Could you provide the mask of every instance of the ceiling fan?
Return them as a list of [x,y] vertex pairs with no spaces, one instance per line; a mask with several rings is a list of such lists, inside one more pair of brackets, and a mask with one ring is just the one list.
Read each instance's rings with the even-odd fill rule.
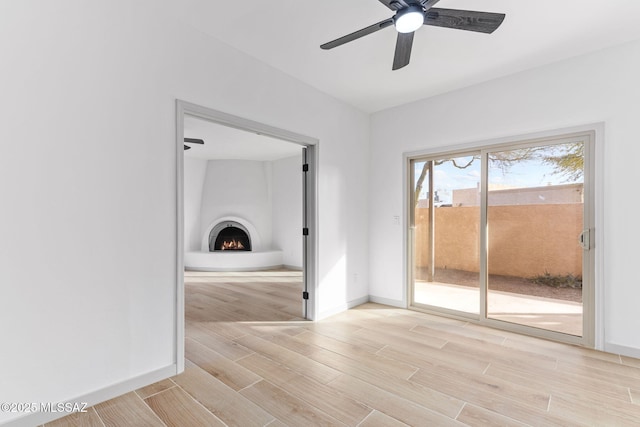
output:
[[393,25],[398,33],[392,70],[397,70],[409,64],[414,35],[415,31],[423,25],[428,25],[486,33],[491,33],[497,29],[505,18],[505,14],[462,10],[436,8],[432,7],[440,0],[378,0],[396,14],[392,17],[319,46],[326,50],[331,49]]
[[[184,141],[185,143],[200,144],[204,144],[204,142],[202,139],[190,138],[186,138],[185,136]],[[192,148],[192,147],[185,145],[184,146],[184,150],[188,150]]]

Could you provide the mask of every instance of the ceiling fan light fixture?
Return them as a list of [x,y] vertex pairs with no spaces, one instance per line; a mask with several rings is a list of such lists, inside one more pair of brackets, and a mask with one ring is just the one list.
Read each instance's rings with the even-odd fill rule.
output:
[[424,12],[421,6],[410,6],[397,12],[394,18],[394,24],[397,31],[401,33],[410,33],[415,31],[424,24]]
[[398,33],[392,70],[397,70],[409,64],[414,36],[414,32],[424,25],[433,26],[491,34],[500,26],[505,18],[505,14],[464,10],[444,9],[432,7],[440,0],[378,0],[395,13],[396,15],[321,45],[321,49],[328,50],[348,43],[393,25]]

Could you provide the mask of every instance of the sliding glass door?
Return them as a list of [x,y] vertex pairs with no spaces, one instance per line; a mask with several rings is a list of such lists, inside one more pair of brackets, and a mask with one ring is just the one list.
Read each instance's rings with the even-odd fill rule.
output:
[[593,213],[591,156],[593,141],[592,132],[484,147],[472,152],[435,154],[409,158],[409,225],[408,236],[410,307],[417,309],[476,319],[481,323],[577,343],[591,344],[593,333],[592,247]]
[[478,314],[480,297],[479,256],[479,234],[480,206],[479,201],[480,153],[476,152],[446,157],[439,157],[426,160],[412,160],[411,170],[413,174],[412,219],[414,242],[413,248],[414,260],[413,272],[414,278],[414,302],[419,304],[439,307],[443,309],[466,313]]
[[487,314],[488,318],[579,336],[583,335],[583,309],[582,290],[583,268],[583,247],[580,240],[584,229],[584,141],[578,140],[552,145],[535,145],[488,152],[487,188],[488,270]]

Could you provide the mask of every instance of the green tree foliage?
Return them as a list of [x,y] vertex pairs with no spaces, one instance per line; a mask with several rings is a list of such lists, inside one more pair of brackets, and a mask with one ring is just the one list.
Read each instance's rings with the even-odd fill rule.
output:
[[565,182],[575,182],[583,180],[584,166],[584,143],[579,142],[570,143],[547,147],[547,150],[541,154],[542,161],[547,164],[553,166],[553,174],[564,178]]

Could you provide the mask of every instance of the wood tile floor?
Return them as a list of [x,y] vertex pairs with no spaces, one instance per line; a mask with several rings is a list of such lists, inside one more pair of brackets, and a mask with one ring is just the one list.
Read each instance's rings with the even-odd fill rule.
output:
[[300,274],[295,272],[278,271],[259,273],[186,273],[186,371],[182,374],[93,407],[88,413],[71,415],[46,426],[310,426],[584,426],[640,426],[640,360],[512,334],[454,320],[369,303],[314,324],[300,319]]

